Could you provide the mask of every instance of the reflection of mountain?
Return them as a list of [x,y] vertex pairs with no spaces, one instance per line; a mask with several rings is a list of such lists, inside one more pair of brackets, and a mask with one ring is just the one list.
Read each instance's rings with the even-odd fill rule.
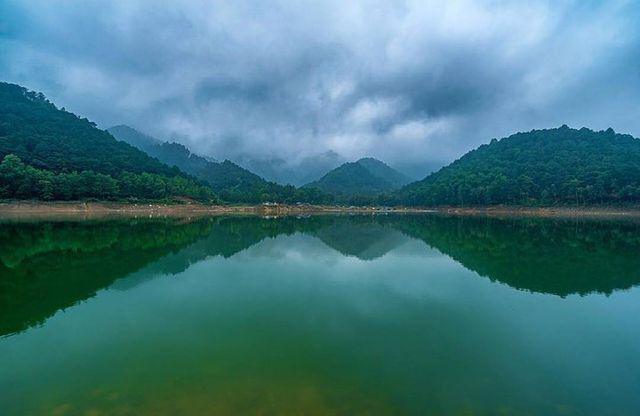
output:
[[488,218],[466,218],[427,216],[414,216],[395,221],[395,225],[409,235],[424,241],[429,245],[450,256],[465,267],[491,279],[519,289],[563,296],[596,292],[608,294],[615,290],[626,289],[640,283],[640,230],[637,223],[625,222],[609,222],[532,219],[516,219],[504,220]]
[[227,258],[265,239],[283,234],[288,235],[298,232],[315,236],[328,246],[347,256],[354,256],[364,260],[371,260],[382,256],[407,241],[408,237],[391,227],[380,225],[374,217],[315,216],[306,218],[285,217],[270,219],[255,217],[235,217],[219,218],[211,225],[209,234],[188,245],[176,252],[167,255],[128,277],[113,284],[113,288],[124,290],[135,286],[160,274],[177,274],[185,270],[191,265],[212,256],[220,255]]
[[103,222],[9,223],[0,225],[0,336],[16,332],[42,322],[56,312],[88,298],[123,277],[114,287],[125,289],[157,275],[181,273],[191,265],[211,256],[229,257],[269,237],[302,233],[316,237],[339,253],[367,260],[375,259],[402,245],[410,238],[420,239],[475,272],[518,289],[564,296],[571,294],[606,293],[640,284],[640,236],[638,224],[626,222],[582,222],[522,219],[504,220],[481,218],[417,216],[323,216],[300,218],[217,217],[188,222],[172,220],[127,220]]
[[191,265],[212,256],[220,256],[227,258],[258,243],[266,238],[273,237],[283,234],[288,235],[298,232],[311,232],[324,224],[323,217],[317,217],[298,219],[294,217],[285,217],[274,219],[269,219],[257,217],[219,217],[212,221],[209,232],[206,236],[200,238],[176,252],[170,254],[149,265],[135,274],[114,284],[116,289],[126,289],[134,286],[159,274],[178,274],[185,270]]
[[358,217],[336,217],[332,223],[319,229],[313,235],[317,237],[328,246],[347,256],[354,256],[363,260],[372,260],[380,257],[410,240],[407,236],[389,225],[383,225],[373,216],[360,216]]

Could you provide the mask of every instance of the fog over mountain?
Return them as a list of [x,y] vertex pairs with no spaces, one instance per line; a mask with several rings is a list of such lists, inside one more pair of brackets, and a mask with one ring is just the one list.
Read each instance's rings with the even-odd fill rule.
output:
[[0,80],[17,83],[41,92],[57,104],[97,122],[101,129],[124,123],[163,140],[178,140],[199,154],[253,163],[276,161],[285,170],[336,153],[338,162],[366,157],[382,159],[412,177],[420,177],[494,137],[504,137],[514,132],[565,125],[601,130],[609,127],[640,137],[639,4],[632,1],[587,2],[453,1],[245,1],[226,2],[197,0],[161,3],[149,0],[73,1],[4,0],[0,4]]

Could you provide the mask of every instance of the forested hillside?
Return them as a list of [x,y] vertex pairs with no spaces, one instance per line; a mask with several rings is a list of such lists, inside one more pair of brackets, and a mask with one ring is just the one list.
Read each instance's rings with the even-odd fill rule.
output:
[[123,197],[160,198],[183,196],[205,200],[215,198],[210,189],[174,167],[169,167],[128,144],[117,141],[109,133],[99,129],[92,123],[62,109],[58,109],[41,94],[33,92],[14,84],[0,83],[0,198],[76,199],[89,197],[110,199]]
[[407,177],[380,161],[372,158],[363,158],[355,162],[346,163],[329,172],[316,181],[307,184],[304,188],[315,188],[334,195],[339,198],[357,199],[356,196],[365,197],[370,197],[394,190],[409,182]]
[[257,203],[269,201],[288,203],[330,203],[334,198],[341,203],[436,206],[488,205],[503,204],[540,206],[550,205],[632,204],[640,202],[640,141],[629,135],[617,134],[611,129],[596,132],[585,128],[578,130],[567,127],[519,133],[481,146],[424,179],[399,188],[409,181],[406,177],[378,160],[367,158],[344,164],[302,188],[270,182],[227,160],[221,163],[192,153],[182,144],[161,142],[125,126],[116,127],[110,130],[119,140],[89,121],[56,107],[42,95],[13,84],[0,83],[0,198],[62,200],[90,198],[103,199],[137,198],[156,199],[181,196],[210,201],[218,198],[230,202]]
[[218,163],[193,153],[183,145],[177,143],[161,142],[143,134],[127,126],[118,126],[108,129],[116,138],[138,147],[159,160],[169,165],[174,166],[208,183],[216,194],[226,201],[233,202],[260,203],[269,201],[293,203],[295,202],[328,203],[332,201],[331,196],[315,189],[296,188],[290,185],[285,186],[270,182],[228,160]]
[[466,154],[456,161],[424,179],[405,186],[385,202],[412,205],[482,205],[505,204],[538,205],[570,205],[640,203],[640,141],[629,135],[617,134],[611,129],[596,132],[585,128],[578,130],[563,126],[559,128],[519,133],[500,140],[495,139]]

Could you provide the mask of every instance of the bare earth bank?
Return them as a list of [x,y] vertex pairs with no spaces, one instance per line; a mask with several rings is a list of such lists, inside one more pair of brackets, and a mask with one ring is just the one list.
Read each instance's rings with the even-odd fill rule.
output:
[[77,202],[11,201],[13,202],[0,202],[0,219],[9,220],[70,219],[76,220],[127,217],[177,217],[182,218],[218,215],[258,215],[262,216],[303,215],[330,213],[424,213],[465,216],[482,216],[505,217],[521,216],[528,217],[561,217],[640,218],[640,207],[522,207],[506,206],[484,207],[441,207],[427,208],[397,207],[393,208],[383,207],[349,207],[329,205],[285,205],[281,204],[265,205],[209,205],[194,203],[175,204],[100,202]]
[[388,208],[350,207],[315,205],[285,205],[281,204],[273,205],[210,205],[194,203],[174,204],[142,203],[137,204],[113,202],[53,202],[31,201],[15,201],[11,202],[0,202],[0,219],[11,220],[68,219],[92,219],[126,217],[177,217],[181,218],[218,215],[258,215],[263,216],[298,215],[332,213],[362,213],[395,212],[404,213],[435,212],[430,210],[411,208]]

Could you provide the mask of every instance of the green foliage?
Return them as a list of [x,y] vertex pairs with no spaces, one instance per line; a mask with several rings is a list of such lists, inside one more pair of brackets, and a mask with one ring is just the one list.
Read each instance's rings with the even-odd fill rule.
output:
[[107,199],[127,198],[134,197],[148,199],[162,199],[177,196],[182,196],[205,201],[215,200],[215,196],[209,188],[180,176],[169,177],[157,174],[147,173],[138,174],[125,172],[115,177],[91,171],[74,172],[57,174],[47,170],[39,169],[26,165],[16,155],[7,155],[0,165],[0,198],[34,199],[49,200],[74,200],[88,198]]
[[628,135],[616,134],[612,129],[597,132],[584,128],[577,130],[563,126],[557,129],[536,130],[526,133],[519,133],[500,140],[495,139],[490,143],[470,152],[448,166],[420,181],[409,185],[384,200],[388,203],[415,205],[449,205],[453,206],[507,204],[536,205],[603,204],[636,203],[640,201],[640,141]]

